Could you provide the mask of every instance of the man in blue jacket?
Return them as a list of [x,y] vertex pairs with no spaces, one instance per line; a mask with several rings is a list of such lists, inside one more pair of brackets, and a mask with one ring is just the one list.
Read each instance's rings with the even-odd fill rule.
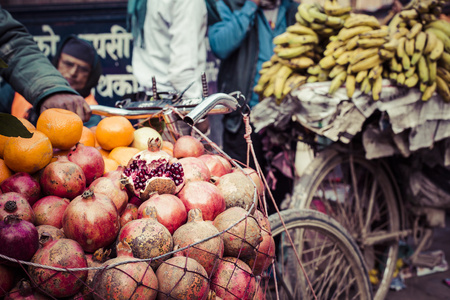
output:
[[[240,91],[245,96],[250,108],[259,103],[259,96],[253,92],[253,88],[259,79],[259,71],[263,62],[270,60],[275,46],[272,42],[274,37],[286,31],[287,26],[294,24],[298,3],[291,0],[220,0],[215,3],[221,19],[210,23],[208,34],[210,45],[213,52],[221,61],[218,77],[218,91],[226,93]],[[245,130],[241,113],[235,112],[224,116],[223,150],[233,158],[245,163],[247,158],[247,145],[244,139]],[[265,161],[260,134],[252,133],[252,140],[259,164],[264,168]]]

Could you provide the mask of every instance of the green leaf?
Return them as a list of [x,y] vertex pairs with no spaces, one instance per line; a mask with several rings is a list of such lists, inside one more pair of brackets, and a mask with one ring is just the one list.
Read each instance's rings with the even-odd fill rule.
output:
[[0,68],[7,68],[8,66],[0,57]]
[[0,113],[0,135],[6,136],[9,137],[14,137],[31,138],[33,135],[22,123],[19,119],[14,116],[10,114],[4,113]]

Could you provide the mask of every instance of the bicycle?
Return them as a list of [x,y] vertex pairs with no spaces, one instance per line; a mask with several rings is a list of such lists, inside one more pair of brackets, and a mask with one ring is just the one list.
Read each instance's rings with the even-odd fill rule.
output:
[[[291,209],[269,217],[273,237],[280,242],[280,247],[276,249],[275,262],[266,274],[266,283],[270,282],[275,283],[270,290],[266,284],[266,299],[310,299],[314,297],[318,299],[356,299],[367,300],[372,299],[372,295],[367,270],[364,265],[361,253],[346,230],[328,216],[314,211]],[[209,114],[224,114],[236,109],[242,109],[245,102],[242,95],[238,92],[230,94],[217,93],[209,96],[205,94],[201,97],[194,99],[183,99],[178,95],[167,95],[166,99],[149,100],[152,96],[145,97],[147,101],[118,101],[118,107],[109,107],[98,105],[91,106],[93,114],[108,116],[120,115],[130,119],[161,117],[170,132],[169,136],[175,139],[182,135],[179,124],[186,123],[194,129],[197,122]],[[214,150],[225,156],[232,162],[231,158],[216,146]],[[299,238],[299,235],[307,236],[308,239]],[[234,162],[234,166],[240,168],[240,165]],[[152,94],[158,95],[155,89]],[[316,273],[320,266],[320,274]],[[290,268],[285,268],[286,263]],[[334,259],[334,263],[328,263]],[[294,240],[290,238],[293,234]]]

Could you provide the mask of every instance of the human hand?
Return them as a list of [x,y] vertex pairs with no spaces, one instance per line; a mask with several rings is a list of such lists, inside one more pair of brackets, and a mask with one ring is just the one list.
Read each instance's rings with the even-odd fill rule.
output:
[[84,98],[78,95],[73,94],[69,93],[58,93],[50,96],[43,101],[41,105],[40,112],[41,113],[47,109],[52,108],[60,108],[68,110],[73,112],[77,114],[81,117],[82,121],[85,122],[89,120],[91,116],[91,111],[90,107],[87,103]]

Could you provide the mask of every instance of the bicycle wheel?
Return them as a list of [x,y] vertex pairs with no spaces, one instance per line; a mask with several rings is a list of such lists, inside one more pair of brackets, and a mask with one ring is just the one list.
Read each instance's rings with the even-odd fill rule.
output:
[[342,153],[330,148],[320,153],[310,164],[294,187],[292,207],[300,209],[311,208],[322,212],[334,218],[348,230],[358,245],[363,255],[370,274],[374,292],[374,299],[379,300],[384,299],[389,289],[396,263],[398,250],[398,237],[393,233],[398,232],[400,226],[399,211],[393,187],[388,175],[384,168],[377,162],[368,160],[361,154]]
[[[348,233],[341,225],[328,216],[317,211],[307,209],[301,210],[295,209],[281,211],[281,216],[274,214],[269,217],[273,237],[278,243],[274,268],[275,274],[279,299],[334,299],[373,299],[368,275],[363,258],[357,246]],[[267,299],[277,299],[277,295],[273,287],[270,293],[265,294]],[[293,242],[289,239],[287,234],[288,232]],[[296,256],[294,248],[298,254]]]

